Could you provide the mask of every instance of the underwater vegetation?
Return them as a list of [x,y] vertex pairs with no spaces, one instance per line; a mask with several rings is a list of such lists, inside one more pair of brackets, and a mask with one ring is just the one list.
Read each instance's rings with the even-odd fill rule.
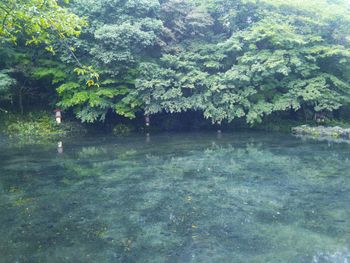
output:
[[18,148],[10,146],[0,153],[0,253],[4,262],[209,262],[275,263],[284,262],[306,263],[315,262],[344,263],[350,261],[350,175],[349,145],[301,140],[288,135],[259,133],[218,134],[212,133],[168,134],[144,136],[136,135],[121,137],[81,138],[65,142],[64,152],[58,153],[55,147],[34,146]]

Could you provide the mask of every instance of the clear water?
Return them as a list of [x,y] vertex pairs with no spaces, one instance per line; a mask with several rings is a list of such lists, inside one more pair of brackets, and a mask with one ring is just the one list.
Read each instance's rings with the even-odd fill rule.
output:
[[2,140],[0,156],[0,262],[48,262],[53,263],[76,262],[221,262],[247,263],[262,262],[281,263],[350,262],[350,145],[301,140],[287,135],[257,133],[207,134],[165,134],[148,137],[142,135],[123,138],[102,137],[96,138],[82,138],[63,142],[64,153],[58,153],[56,144],[37,146],[17,146]]

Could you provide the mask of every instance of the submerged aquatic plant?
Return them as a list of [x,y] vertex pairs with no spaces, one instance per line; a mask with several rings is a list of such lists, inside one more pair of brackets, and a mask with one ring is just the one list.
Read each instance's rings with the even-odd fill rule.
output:
[[[75,262],[97,259],[101,262],[247,262],[251,263],[270,262],[346,262],[350,223],[349,212],[350,161],[348,155],[350,145],[342,144],[315,143],[280,134],[239,133],[225,134],[219,139],[213,134],[185,134],[152,136],[152,143],[147,143],[144,136],[96,138],[87,141],[77,140],[59,156],[54,149],[38,146],[34,148],[8,148],[0,153],[0,185],[6,185],[9,191],[0,191],[0,198],[5,201],[0,207],[0,247],[6,247],[6,252],[1,256],[8,261],[18,255],[24,259],[38,259],[44,261],[49,257],[56,263],[64,256]],[[13,205],[17,199],[19,206]]]

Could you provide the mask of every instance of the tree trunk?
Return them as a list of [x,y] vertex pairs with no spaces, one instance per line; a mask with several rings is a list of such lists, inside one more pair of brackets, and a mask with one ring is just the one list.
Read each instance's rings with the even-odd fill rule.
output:
[[307,123],[308,120],[306,110],[304,106],[302,106],[303,114],[304,114],[305,122]]
[[19,106],[21,115],[25,114],[24,113],[23,100],[23,94],[22,90],[23,92],[22,86],[19,90]]

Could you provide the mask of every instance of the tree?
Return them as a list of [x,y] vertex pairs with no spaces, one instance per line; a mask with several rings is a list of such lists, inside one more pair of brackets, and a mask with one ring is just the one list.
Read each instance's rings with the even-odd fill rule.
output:
[[[39,53],[42,58],[48,57],[40,51],[43,49],[54,55],[58,49],[68,52],[70,57],[74,59],[75,64],[81,72],[83,72],[90,77],[89,82],[94,81],[98,75],[92,68],[83,65],[75,55],[69,41],[71,37],[76,37],[80,35],[82,27],[87,25],[86,20],[72,13],[68,6],[69,0],[60,1],[52,0],[5,0],[0,2],[0,17],[2,22],[0,25],[0,41],[2,44],[1,53],[7,53],[8,56],[3,57],[3,62],[0,66],[10,79],[16,79],[16,85],[7,86],[7,92],[11,94],[12,101],[16,98],[21,112],[23,113],[24,100],[30,101],[30,97],[42,95],[43,91],[37,92],[42,87],[34,86],[33,85],[38,77],[44,78],[51,74],[56,73],[54,84],[60,81],[64,81],[62,73],[59,81],[57,81],[57,73],[59,69],[58,65],[57,58],[52,57],[41,64],[41,69],[35,64],[39,60],[44,61],[38,57]],[[26,47],[33,44],[37,47],[29,51]],[[49,69],[43,70],[43,65],[49,65]],[[51,66],[55,64],[56,70]],[[49,94],[44,90],[44,94]]]
[[62,100],[60,104],[63,108],[73,108],[77,116],[83,121],[92,122],[104,119],[108,111],[112,111],[119,115],[134,118],[136,111],[142,111],[140,99],[134,96],[136,79],[138,78],[141,64],[145,62],[156,62],[163,53],[174,53],[179,48],[178,44],[187,36],[203,38],[206,28],[213,24],[212,19],[205,8],[191,1],[171,0],[160,3],[158,0],[151,0],[143,1],[139,0],[117,1],[92,0],[88,1],[77,1],[73,6],[75,13],[89,15],[89,27],[78,42],[77,49],[78,54],[84,54],[87,60],[92,61],[104,80],[99,87],[89,88],[79,85],[79,81],[72,80],[69,85],[63,84],[58,90]]
[[[248,123],[261,122],[262,118],[275,112],[294,111],[304,108],[312,109],[314,112],[335,110],[349,102],[349,43],[348,39],[350,24],[348,6],[345,2],[330,4],[326,1],[308,1],[303,5],[288,1],[280,1],[245,1],[250,8],[246,8],[241,4],[240,9],[226,10],[223,17],[217,17],[218,21],[223,21],[221,28],[227,27],[223,32],[231,32],[231,37],[218,38],[215,47],[208,45],[209,37],[198,43],[192,40],[192,45],[186,45],[184,51],[174,56],[164,55],[157,65],[146,64],[144,74],[141,74],[133,96],[141,98],[147,115],[162,112],[180,112],[192,109],[202,111],[205,117],[215,122],[229,121],[244,117]],[[226,15],[237,12],[234,16],[234,20]],[[231,24],[235,20],[238,24]]]
[[156,0],[149,0],[145,1],[137,0],[122,1],[92,0],[88,1],[77,0],[72,7],[77,14],[88,16],[90,26],[84,31],[83,35],[76,43],[76,53],[97,68],[103,80],[97,85],[91,86],[81,85],[87,81],[84,76],[72,78],[66,83],[64,83],[57,89],[61,99],[59,105],[65,109],[73,109],[77,117],[84,122],[94,122],[99,120],[103,121],[109,110],[118,114],[132,119],[139,104],[135,98],[124,98],[133,89],[140,61],[151,60],[159,56],[159,49],[164,44],[161,37],[165,29],[159,17],[160,3]]
[[[7,70],[0,70],[0,102],[6,101],[10,101],[12,100],[11,91],[11,87],[15,85],[16,84],[16,80],[14,78],[10,77]],[[0,111],[5,111],[6,113],[6,110],[0,107]]]
[[[17,44],[19,37],[25,38],[27,44],[37,44],[44,43],[49,51],[53,51],[52,43],[55,38],[63,39],[70,36],[77,36],[80,34],[82,27],[86,25],[86,22],[81,18],[74,14],[67,8],[62,6],[55,0],[2,0],[0,3],[0,17],[2,22],[0,26],[0,40],[5,41],[10,41]],[[69,0],[63,0],[67,4]]]
[[[115,0],[76,0],[68,5],[52,0],[41,0],[21,1],[5,0],[0,3],[0,13],[4,19],[0,34],[3,40],[26,44],[35,43],[45,45],[47,50],[56,51],[68,70],[62,70],[57,55],[48,58],[47,68],[35,64],[27,78],[51,80],[51,88],[57,88],[60,107],[73,111],[78,118],[86,122],[104,121],[108,112],[130,118],[137,114],[178,113],[189,111],[201,112],[204,117],[218,123],[242,119],[251,124],[263,121],[267,115],[294,112],[300,115],[304,112],[332,112],[349,105],[350,57],[350,14],[348,1],[310,0],[303,1],[283,0]],[[9,67],[0,66],[10,78],[14,76]],[[85,22],[80,17],[85,16],[89,25],[83,29]],[[79,63],[73,75],[74,63]],[[82,29],[81,38],[75,38]]]

